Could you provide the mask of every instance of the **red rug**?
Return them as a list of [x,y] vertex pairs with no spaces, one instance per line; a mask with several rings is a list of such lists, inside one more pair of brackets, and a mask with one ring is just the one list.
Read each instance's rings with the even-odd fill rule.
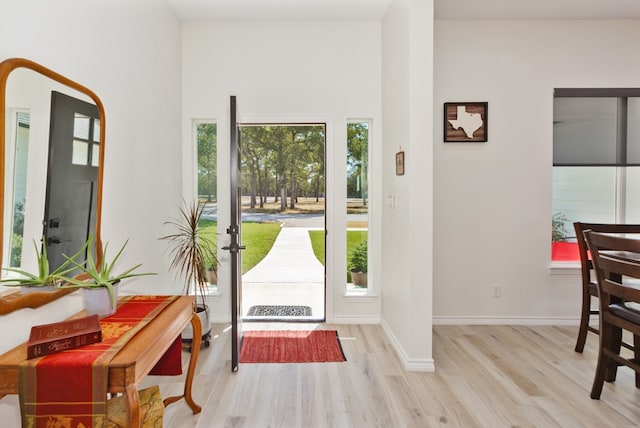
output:
[[319,362],[341,362],[346,361],[336,330],[314,330],[312,331],[247,331],[243,335],[240,357],[240,363],[296,363]]

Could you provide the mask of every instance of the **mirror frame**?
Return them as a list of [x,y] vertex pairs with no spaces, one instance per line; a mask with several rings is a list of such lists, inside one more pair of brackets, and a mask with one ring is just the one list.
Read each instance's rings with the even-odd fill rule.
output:
[[[102,246],[100,235],[102,209],[102,195],[104,151],[106,123],[104,107],[102,101],[94,92],[82,85],[56,72],[28,59],[22,58],[10,58],[0,62],[0,220],[4,219],[5,188],[6,136],[6,88],[7,80],[11,72],[18,68],[26,68],[86,95],[97,105],[101,123],[100,130],[100,139],[96,215],[96,225],[94,233],[95,238],[96,254],[98,261],[102,258]],[[16,290],[9,290],[0,294],[0,316],[22,308],[36,308],[76,290],[69,288],[48,292],[36,292],[23,294]],[[3,256],[4,230],[0,226],[0,262]]]

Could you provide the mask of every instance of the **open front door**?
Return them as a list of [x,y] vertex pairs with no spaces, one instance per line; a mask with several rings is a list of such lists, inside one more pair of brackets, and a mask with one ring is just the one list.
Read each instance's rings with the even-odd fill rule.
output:
[[242,331],[242,316],[241,312],[242,294],[242,275],[241,252],[244,248],[241,244],[241,202],[240,173],[241,160],[240,153],[241,149],[239,128],[237,118],[236,96],[231,96],[230,101],[230,178],[231,186],[230,199],[231,214],[230,225],[226,232],[230,235],[230,246],[222,248],[230,251],[231,269],[231,303],[232,325],[232,361],[231,368],[233,372],[238,370]]

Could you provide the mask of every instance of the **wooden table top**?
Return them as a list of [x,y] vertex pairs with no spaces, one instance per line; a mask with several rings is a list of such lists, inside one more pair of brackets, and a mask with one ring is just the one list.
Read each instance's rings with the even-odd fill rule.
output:
[[[125,346],[114,356],[109,365],[108,391],[112,393],[124,392],[127,385],[138,384],[150,371],[181,332],[192,321],[194,296],[180,296],[163,310],[146,326],[129,340]],[[18,387],[19,365],[27,358],[26,341],[0,356],[0,397],[9,394],[16,394],[20,391]],[[83,310],[71,318],[86,316]]]

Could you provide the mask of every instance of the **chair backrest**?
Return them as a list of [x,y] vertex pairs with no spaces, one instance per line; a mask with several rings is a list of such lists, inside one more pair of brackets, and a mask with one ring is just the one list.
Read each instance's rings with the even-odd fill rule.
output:
[[603,233],[599,233],[588,230],[585,234],[587,244],[592,256],[593,263],[596,274],[601,307],[605,307],[612,303],[612,295],[618,300],[634,302],[640,302],[640,289],[624,285],[625,279],[640,280],[640,235],[635,238],[624,237]]
[[593,266],[586,241],[584,232],[588,230],[599,233],[618,234],[640,234],[640,224],[617,224],[573,222],[580,255],[582,279],[585,286],[591,281],[591,273]]

